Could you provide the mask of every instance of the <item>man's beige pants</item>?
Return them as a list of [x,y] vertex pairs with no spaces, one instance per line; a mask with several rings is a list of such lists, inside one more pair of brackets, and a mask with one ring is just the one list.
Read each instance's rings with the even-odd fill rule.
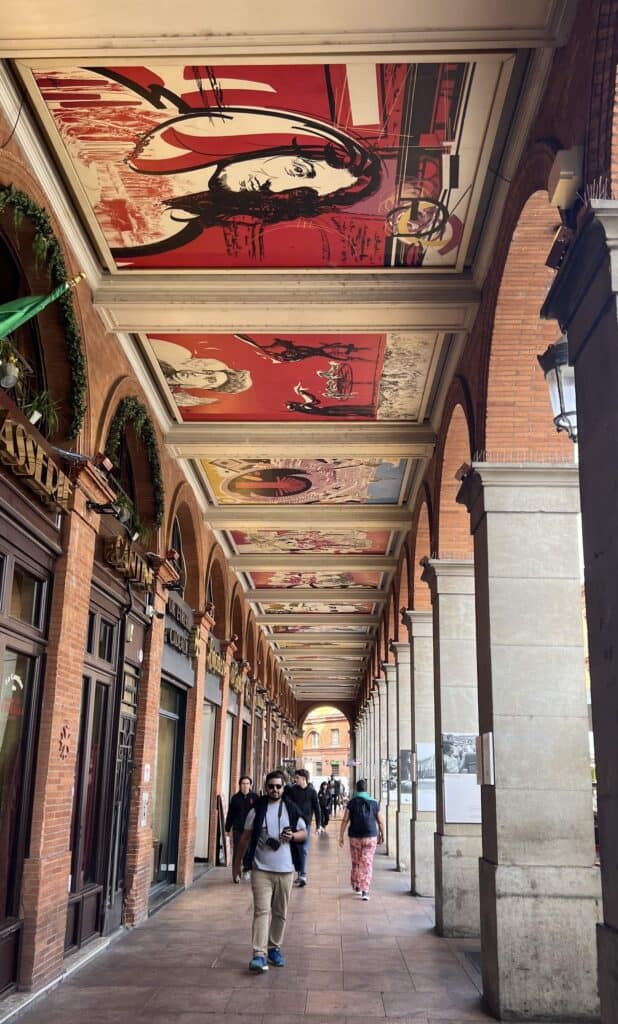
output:
[[253,954],[266,957],[269,949],[281,946],[284,934],[289,900],[293,884],[294,872],[279,873],[260,870],[253,868],[251,877],[254,905],[252,932]]

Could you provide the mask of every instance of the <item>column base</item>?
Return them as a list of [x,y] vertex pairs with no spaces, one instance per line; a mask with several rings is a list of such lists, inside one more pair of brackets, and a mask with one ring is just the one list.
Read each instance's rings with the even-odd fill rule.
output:
[[433,898],[435,889],[434,845],[435,816],[428,820],[411,819],[410,824],[410,854],[411,890],[414,895]]
[[600,1001],[602,1010],[601,1015],[604,1024],[618,1024],[618,931],[605,924],[598,924],[597,929],[598,967]]
[[410,822],[411,806],[404,806],[397,811],[397,870],[402,871],[408,871],[410,866]]
[[[481,858],[479,873],[481,910],[481,952],[484,999],[491,1012],[500,1019],[530,1019],[588,1021],[598,1019],[599,1009],[595,939],[595,927],[599,921],[601,904],[600,874],[596,867],[499,866]],[[614,933],[613,957],[618,949]],[[618,977],[613,959],[614,983]]]
[[478,937],[480,933],[479,890],[479,873],[478,864],[482,849],[480,826],[477,834],[462,835],[434,833],[435,871],[436,929],[439,935],[447,937]]

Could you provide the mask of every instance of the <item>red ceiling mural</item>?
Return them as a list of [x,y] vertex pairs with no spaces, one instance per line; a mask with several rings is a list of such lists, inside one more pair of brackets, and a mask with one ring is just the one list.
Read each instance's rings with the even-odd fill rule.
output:
[[184,421],[220,420],[272,421],[351,420],[376,419],[386,337],[382,334],[354,335],[297,335],[283,339],[272,335],[176,335],[147,336]]
[[334,554],[361,553],[369,554],[386,552],[389,546],[391,536],[390,531],[366,531],[359,528],[353,534],[336,531],[298,531],[276,530],[231,531],[231,536],[239,553],[259,553],[265,551],[285,553],[320,552],[329,552]]
[[239,267],[453,267],[457,264],[467,219],[473,210],[472,194],[497,88],[508,55],[495,55],[475,61],[277,65],[215,65],[34,69],[33,74],[118,269]]

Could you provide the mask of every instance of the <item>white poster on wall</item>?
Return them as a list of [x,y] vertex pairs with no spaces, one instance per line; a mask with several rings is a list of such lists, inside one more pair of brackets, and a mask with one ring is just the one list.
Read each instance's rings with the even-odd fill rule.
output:
[[477,762],[476,747],[476,734],[447,733],[442,735],[442,744],[445,821],[451,823],[481,823],[481,792],[476,775]]
[[436,813],[436,780],[435,757],[435,743],[417,743],[416,748],[416,773],[417,795],[417,811]]

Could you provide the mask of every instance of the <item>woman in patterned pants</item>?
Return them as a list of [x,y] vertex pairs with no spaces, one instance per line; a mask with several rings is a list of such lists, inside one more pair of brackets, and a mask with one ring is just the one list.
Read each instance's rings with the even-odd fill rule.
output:
[[348,802],[340,828],[339,845],[343,847],[346,825],[348,829],[352,867],[351,872],[351,883],[353,891],[364,900],[369,900],[369,889],[371,882],[374,856],[377,844],[384,841],[385,824],[378,802],[371,798],[366,791],[366,780],[362,779],[357,782],[355,796]]

